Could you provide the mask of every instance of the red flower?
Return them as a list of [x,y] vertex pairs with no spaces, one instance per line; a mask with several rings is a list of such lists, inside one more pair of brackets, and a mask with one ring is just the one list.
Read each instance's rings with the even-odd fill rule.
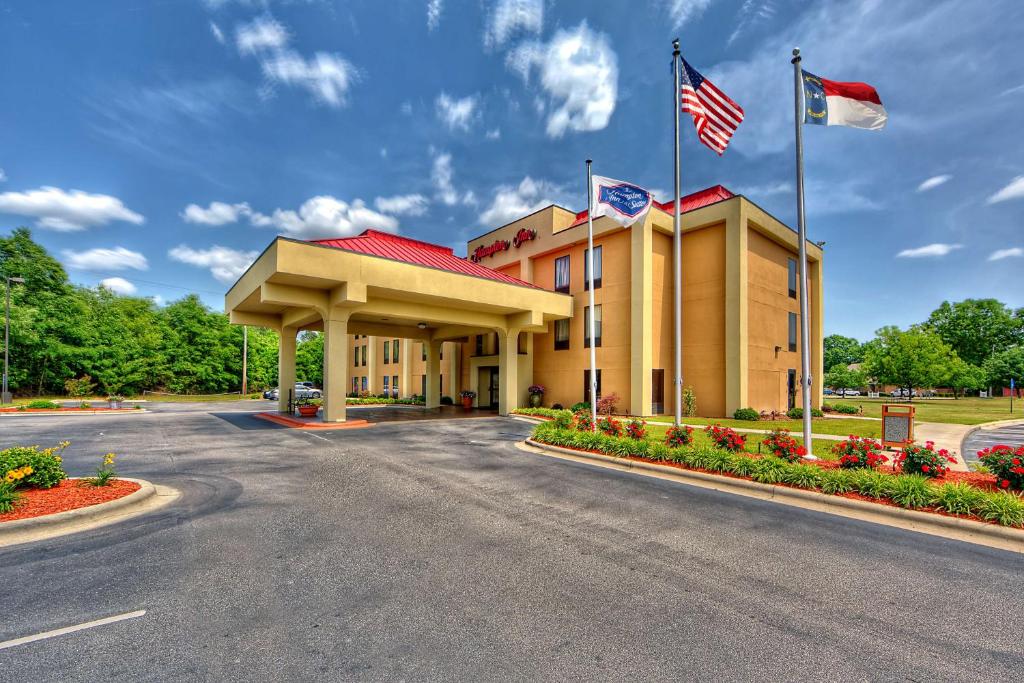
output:
[[1005,479],[1004,479],[1000,482],[1000,486],[1005,489],[1009,488],[1010,484],[1009,480]]
[[923,464],[921,467],[921,470],[926,473],[930,471],[930,469],[928,465],[927,464]]
[[1021,463],[1020,458],[1019,458],[1016,457],[1012,459],[1012,464],[1015,465],[1020,465]]

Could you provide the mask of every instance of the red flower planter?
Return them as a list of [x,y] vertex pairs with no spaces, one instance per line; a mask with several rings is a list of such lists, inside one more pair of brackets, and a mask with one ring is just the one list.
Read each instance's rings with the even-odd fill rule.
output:
[[299,405],[298,408],[299,415],[305,417],[315,417],[319,409],[319,406],[309,405]]
[[473,406],[473,397],[464,397],[460,400],[462,400],[462,404],[463,408],[467,410],[471,410]]

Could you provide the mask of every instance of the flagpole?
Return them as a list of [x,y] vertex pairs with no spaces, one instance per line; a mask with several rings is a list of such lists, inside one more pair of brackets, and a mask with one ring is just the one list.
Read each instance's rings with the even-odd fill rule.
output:
[[588,335],[590,342],[590,394],[593,431],[597,432],[597,399],[596,350],[595,319],[594,274],[593,214],[593,205],[592,160],[587,158],[586,163],[587,174],[588,212],[588,244],[587,259],[589,299],[589,326]]
[[811,394],[813,382],[810,366],[810,343],[808,311],[806,235],[802,130],[803,126],[803,113],[802,94],[803,90],[800,48],[794,48],[791,62],[794,68],[796,174],[798,234],[799,246],[799,290],[801,353],[801,381],[803,436],[807,459],[814,460],[811,419]]
[[680,78],[680,58],[679,39],[674,39],[673,44],[674,110],[674,237],[673,251],[674,271],[674,402],[674,425],[678,427],[682,420],[682,291],[682,282],[680,201],[681,189],[680,158],[680,111],[681,107]]

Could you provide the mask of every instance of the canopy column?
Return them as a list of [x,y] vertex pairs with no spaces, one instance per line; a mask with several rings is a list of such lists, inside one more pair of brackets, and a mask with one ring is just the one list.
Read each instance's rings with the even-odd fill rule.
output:
[[400,377],[400,396],[404,398],[408,397],[414,394],[412,383],[412,349],[414,343],[412,339],[404,338],[399,341],[400,345],[401,372]]
[[507,330],[501,330],[497,331],[499,362],[499,403],[498,410],[500,415],[508,415],[519,406],[519,361],[518,346],[519,328],[511,328]]
[[440,406],[441,387],[440,358],[442,341],[432,341],[425,342],[427,349],[427,356],[425,365],[426,383],[425,407],[429,408],[435,408]]
[[279,404],[278,410],[282,413],[289,413],[289,399],[293,396],[296,379],[296,340],[298,329],[289,325],[281,328],[279,339],[279,366],[278,370]]
[[323,365],[324,377],[322,417],[324,422],[344,422],[346,418],[346,395],[348,383],[349,340],[348,335],[348,313],[332,312],[323,320]]

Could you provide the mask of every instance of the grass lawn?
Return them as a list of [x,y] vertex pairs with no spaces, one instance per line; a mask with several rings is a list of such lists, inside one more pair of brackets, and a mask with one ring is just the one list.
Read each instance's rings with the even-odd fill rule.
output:
[[[1024,419],[1024,406],[1019,398],[1014,401],[1014,414],[1009,413],[1010,399],[1001,397],[986,399],[970,397],[958,399],[916,399],[909,403],[916,408],[915,421],[922,422],[953,423],[970,425],[999,420]],[[908,404],[890,399],[874,399],[855,397],[844,399],[840,402],[847,403],[863,407],[864,415],[870,417],[881,417],[882,406],[887,403],[895,403]]]
[[[237,393],[229,394],[193,395],[149,394],[129,397],[125,397],[125,401],[142,400],[153,402],[210,402],[238,400],[251,398],[255,399],[262,398],[261,394],[253,393],[244,396]],[[17,405],[39,400],[47,400],[59,402],[77,403],[83,401],[97,406],[106,404],[107,396],[97,396],[82,398],[71,398],[67,396],[40,396],[38,397],[18,397],[13,400],[13,404]]]
[[[839,442],[830,440],[818,439],[813,439],[813,454],[824,460],[834,460],[835,457],[830,450]],[[758,453],[758,445],[769,435],[753,434],[742,434],[746,439],[745,450],[752,453]],[[669,426],[649,424],[648,429],[649,437],[662,441]],[[694,444],[711,446],[713,445],[708,436],[700,429],[694,428]],[[791,434],[799,443],[803,444],[803,439],[796,433]],[[755,423],[745,422],[749,425]],[[770,424],[766,422],[762,424]]]
[[[881,422],[844,418],[816,418],[812,420],[812,433],[842,436],[853,435],[876,438],[880,437]],[[777,428],[786,429],[795,434],[802,433],[803,425],[801,420],[751,421],[727,419],[716,419],[692,417],[686,417],[683,422],[692,426],[699,425],[718,424],[730,428],[772,430]],[[651,418],[662,421],[666,424],[671,424],[671,418]]]

